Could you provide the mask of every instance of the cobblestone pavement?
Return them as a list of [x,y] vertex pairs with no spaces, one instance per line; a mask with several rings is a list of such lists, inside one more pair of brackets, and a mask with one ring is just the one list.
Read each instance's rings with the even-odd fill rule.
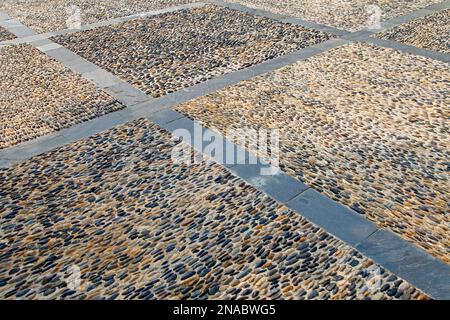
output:
[[[225,73],[248,67],[301,48],[321,42],[330,38],[327,34],[288,24],[279,23],[269,19],[250,15],[234,10],[210,5],[205,7],[185,10],[102,28],[56,37],[55,41],[69,48],[75,52],[134,85],[155,98],[183,88],[188,87]],[[159,32],[148,32],[148,30],[159,30]]]
[[181,106],[177,110],[224,133],[228,130],[246,127],[279,129],[281,133],[281,165],[284,170],[334,199],[343,203],[372,220],[382,227],[387,227],[445,261],[450,263],[450,225],[448,202],[449,183],[447,169],[449,152],[448,117],[450,72],[447,64],[365,44],[351,44],[325,53],[275,72],[246,81]]
[[[171,140],[170,135],[146,120],[139,120],[61,148],[0,173],[1,215],[0,298],[137,298],[142,299],[161,298],[245,298],[250,299],[277,298],[340,299],[363,298],[421,298],[427,298],[408,284],[382,269],[354,250],[237,178],[218,165],[204,161],[194,165],[178,165],[171,160],[171,153],[181,142]],[[75,289],[65,282],[75,268],[79,268],[82,280]]]
[[123,108],[123,106],[105,92],[96,89],[94,85],[30,45],[10,45],[0,49],[0,149],[8,147],[70,126]]
[[379,37],[383,39],[394,40],[411,45],[426,49],[438,51],[445,53],[450,54],[450,45],[449,41],[450,29],[450,9],[433,14],[420,19],[415,20],[379,34]]
[[14,0],[2,0],[0,3],[0,11],[6,12],[12,17],[16,18],[23,23],[38,32],[44,32],[60,30],[70,28],[77,25],[78,21],[83,25],[148,11],[152,11],[188,3],[196,1],[182,0],[110,0],[106,1],[88,0],[24,0],[20,1]]
[[229,0],[226,2],[233,2],[242,4],[253,8],[265,10],[285,15],[296,16],[303,19],[339,28],[350,31],[356,31],[371,26],[378,21],[384,21],[409,12],[424,8],[429,5],[441,2],[441,0],[353,0],[306,0],[302,1],[292,0],[277,1],[267,0]]

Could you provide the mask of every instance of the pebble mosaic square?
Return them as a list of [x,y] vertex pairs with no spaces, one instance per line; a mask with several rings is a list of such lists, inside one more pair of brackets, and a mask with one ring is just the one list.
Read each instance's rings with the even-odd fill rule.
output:
[[61,30],[71,28],[73,24],[79,22],[83,25],[144,12],[153,11],[166,8],[189,3],[197,1],[183,0],[110,0],[106,1],[90,0],[19,0],[2,0],[0,3],[0,10],[17,19],[26,25],[38,32],[45,32]]
[[297,17],[349,31],[356,31],[367,27],[373,25],[373,21],[383,21],[420,9],[424,8],[432,4],[441,2],[441,0],[330,0],[285,0],[281,1],[265,0],[230,0],[229,2],[233,2],[242,4],[254,8]]
[[0,26],[0,41],[12,40],[12,39],[16,38],[16,36],[9,32],[4,28]]
[[447,64],[422,57],[405,54],[397,51],[359,43],[355,43],[335,49],[271,73],[243,82],[177,107],[178,111],[224,133],[228,130],[246,128],[274,128],[280,130],[280,156],[281,168],[317,190],[357,211],[376,223],[379,227],[388,228],[446,262],[450,263],[450,233],[448,160],[450,156],[449,126],[450,84],[450,71]]
[[424,17],[421,19],[415,20],[384,32],[378,35],[379,38],[397,41],[410,45],[418,47],[442,52],[450,55],[450,9]]
[[0,149],[6,148],[31,139],[48,134],[73,125],[123,108],[123,106],[105,92],[97,90],[94,85],[30,45],[21,45],[11,45],[0,48]]
[[[169,134],[146,120],[142,119],[115,128],[36,157],[9,170],[0,171],[1,232],[0,237],[0,298],[39,299],[180,299],[226,298],[270,299],[428,299],[425,295],[407,283],[379,267],[356,251],[232,175],[221,166],[205,161],[190,165],[174,163],[171,159],[172,152],[181,142],[173,140]],[[67,285],[67,277],[77,269],[82,280],[75,287]]]
[[209,5],[204,7],[174,12],[120,24],[62,36],[54,37],[55,41],[132,84],[155,98],[196,84],[226,73],[248,67],[299,49],[327,40],[331,37],[324,33],[289,24],[284,24],[265,18],[248,14],[235,10]]

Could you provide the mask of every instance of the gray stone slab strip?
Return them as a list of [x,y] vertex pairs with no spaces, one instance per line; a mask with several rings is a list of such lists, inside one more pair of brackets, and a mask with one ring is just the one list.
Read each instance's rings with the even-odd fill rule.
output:
[[412,245],[398,236],[389,231],[383,230],[379,230],[355,247],[356,249],[379,264],[423,291],[435,299],[450,300],[450,266],[435,258],[426,252]]
[[[206,128],[199,123],[183,116],[175,120],[164,123],[159,116],[155,119],[154,115],[149,115],[148,119],[170,132],[176,137],[180,138],[184,142],[195,150],[199,152],[191,161],[213,161],[224,166],[229,168],[235,166],[238,160],[243,163],[249,162],[251,158],[256,160],[253,161],[257,164],[257,158],[250,155],[249,152],[239,147],[223,138],[222,135],[207,128]],[[190,155],[189,150],[187,155]]]
[[105,115],[101,117],[92,119],[92,120],[80,123],[68,128],[60,130],[59,133],[70,143],[74,142],[78,140],[86,138],[101,132],[122,124],[126,122],[121,113],[119,112],[114,112]]
[[[36,39],[36,40],[31,42],[30,44],[33,46],[37,48],[42,47],[53,44],[55,43],[48,39]],[[55,49],[57,48],[52,48]]]
[[31,140],[0,151],[0,168],[6,168],[12,165],[22,162],[40,154],[50,151],[62,146],[93,135],[106,130],[110,129],[127,121],[120,112],[114,112],[103,116],[62,129],[54,133]]
[[[230,171],[258,189],[270,196],[279,202],[285,204],[295,197],[309,189],[308,186],[283,172],[278,168],[272,166],[270,167],[261,160],[259,159],[257,164],[240,164],[230,167]],[[273,174],[267,174],[272,170]]]
[[69,61],[65,62],[64,65],[69,68],[74,72],[83,75],[83,74],[92,72],[98,69],[100,69],[96,65],[85,59],[81,57],[77,57],[79,58]]
[[[45,53],[49,56],[58,61],[62,63],[62,64],[79,59],[79,56],[68,49],[65,48],[60,46],[51,50],[46,50]],[[33,45],[35,43],[33,42],[29,44]],[[52,44],[57,44],[53,42],[52,42]]]
[[435,4],[433,4],[427,7],[426,9],[433,11],[438,12],[445,10],[450,9],[450,1],[448,0]]
[[413,20],[419,19],[431,14],[435,13],[436,12],[431,10],[425,9],[421,9],[416,11],[415,11],[399,16],[393,18],[382,23],[383,29],[384,30],[395,27]]
[[128,107],[132,107],[138,104],[149,101],[151,98],[141,91],[130,84],[125,82],[122,82],[105,88],[105,91],[116,98],[121,103]]
[[20,163],[33,157],[34,156],[50,151],[62,145],[68,144],[69,142],[60,132],[56,132],[45,136],[34,139],[34,140],[25,142],[12,148],[5,149],[1,151],[0,168],[6,168],[9,166]]
[[354,247],[367,238],[378,229],[373,223],[354,211],[336,202],[316,191],[311,188],[288,202],[286,206],[298,212],[312,222]]
[[[225,138],[219,133],[204,127],[198,122],[188,118],[174,110],[164,110],[163,113],[169,112],[170,118],[168,122],[165,115],[162,119],[160,113],[150,114],[147,118],[173,134],[174,135],[181,138],[195,149],[210,159],[228,168],[234,167],[239,164],[253,164],[263,166],[267,169],[273,169],[270,165],[263,161],[261,161],[255,156],[243,148],[240,147]],[[210,152],[211,146],[215,146],[214,150]]]
[[0,26],[2,26],[4,28],[9,30],[11,28],[22,27],[26,27],[17,20],[12,18],[8,18],[10,19],[2,20],[0,22]]
[[365,40],[369,37],[373,36],[377,33],[396,27],[400,25],[414,20],[419,19],[431,14],[445,10],[450,8],[450,1],[445,1],[445,2],[433,5],[428,7],[403,14],[381,22],[381,28],[375,29],[363,28],[365,29],[340,35],[345,39],[356,41],[360,41]]
[[373,44],[378,46],[395,49],[405,53],[421,56],[432,59],[440,61],[447,63],[450,63],[450,55],[444,53],[416,47],[394,41],[376,38],[368,38],[362,41]]
[[351,41],[363,41],[367,39],[369,37],[373,35],[377,32],[379,32],[383,30],[384,29],[379,29],[377,30],[362,30],[350,33],[350,34],[342,36],[342,38]]
[[343,45],[350,42],[346,40],[333,39],[299,50],[261,63],[257,65],[253,66],[217,77],[210,80],[179,91],[162,98],[161,100],[169,100],[172,105],[179,104],[224,88],[228,86],[233,85],[241,81],[250,79],[257,76],[280,69],[281,68],[306,59],[318,54]]
[[347,31],[310,21],[307,21],[297,17],[287,15],[279,14],[264,10],[259,9],[251,8],[242,4],[228,2],[217,0],[205,0],[206,2],[217,5],[225,7],[247,13],[264,17],[284,23],[290,23],[295,25],[299,25],[310,29],[314,29],[319,31],[326,32],[340,36],[350,33]]
[[403,15],[397,16],[393,18],[386,21],[381,22],[381,28],[373,29],[364,28],[364,29],[343,35],[342,38],[355,41],[363,41],[370,37],[374,36],[378,33],[398,26],[416,19],[420,19],[430,14],[432,14],[436,12],[431,10],[425,9],[414,11]]
[[34,42],[36,41],[50,38],[54,34],[46,33],[44,34],[37,34],[24,37],[21,37],[10,40],[7,40],[0,42],[0,44],[14,44],[29,43]]
[[369,42],[380,46],[393,48],[404,52],[411,53],[446,62],[449,62],[449,55],[442,53],[410,46],[394,41],[389,41],[385,42],[381,41],[375,42],[372,38],[375,34],[413,20],[422,18],[428,15],[450,8],[450,1],[447,1],[401,15],[388,20],[381,23],[382,28],[374,30],[366,28],[355,32],[350,32],[304,20],[296,17],[289,16],[273,13],[268,11],[251,8],[241,4],[227,2],[219,0],[206,0],[207,2],[223,6],[237,10],[270,18],[281,22],[297,24],[308,28],[330,33],[340,36],[343,40]]
[[1,21],[10,20],[11,18],[8,14],[1,12],[0,13],[0,23]]
[[105,70],[98,68],[98,69],[83,74],[84,77],[91,81],[98,86],[98,87],[103,89],[109,87],[119,84],[123,83],[123,81],[113,75]]
[[[22,24],[17,20],[12,18],[8,19],[0,20],[0,25],[14,35],[19,38],[36,35],[37,33],[33,30]],[[3,14],[4,19],[5,18],[6,14]]]
[[[46,43],[48,44],[39,45],[35,45],[37,49],[38,49],[43,52],[45,52],[61,48],[63,47],[56,43]],[[45,40],[39,40],[43,42],[46,41],[51,42],[47,39],[43,39]]]
[[163,126],[168,124],[177,120],[185,117],[184,115],[176,111],[171,109],[166,109],[168,110],[163,110],[159,112],[154,113],[150,116],[147,117],[148,119],[162,127]]
[[[220,134],[204,127],[199,123],[186,117],[179,113],[173,110],[166,110],[159,113],[153,114],[147,117],[151,121],[177,136],[185,138],[184,140],[196,150],[205,155],[206,151],[213,142],[218,147],[213,154],[207,154],[208,158],[228,168],[232,172],[260,190],[282,203],[286,202],[308,189],[309,187],[278,169],[267,162],[251,154],[246,150],[227,140]],[[200,136],[203,139],[195,139]]]
[[359,31],[354,32],[343,36],[343,38],[361,40],[358,37],[361,32],[370,34],[374,34],[380,32],[393,28],[405,23],[418,19],[422,18],[428,15],[448,9],[450,6],[450,1],[447,0],[441,3],[429,6],[425,8],[409,12],[402,15],[396,16],[388,20],[381,22],[381,28],[373,30],[371,29],[365,28]]
[[[50,42],[43,46],[37,46],[37,48],[46,53],[46,54],[60,62],[73,71],[81,75],[92,82],[97,86],[103,89],[120,102],[126,106],[130,107],[153,99],[143,92],[128,83],[113,75],[109,72],[96,66],[96,65],[83,58],[69,50],[47,39],[45,41]],[[36,45],[36,41],[30,44]],[[57,48],[50,49],[55,46]]]

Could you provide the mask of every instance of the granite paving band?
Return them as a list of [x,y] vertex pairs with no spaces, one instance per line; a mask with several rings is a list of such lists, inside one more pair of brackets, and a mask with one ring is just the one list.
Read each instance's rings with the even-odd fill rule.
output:
[[[390,232],[385,230],[378,230],[367,239],[355,247],[361,252],[386,267],[397,275],[401,274],[403,278],[408,280],[414,283],[436,299],[443,300],[449,300],[450,294],[450,266],[441,262],[433,257],[424,254],[425,252],[411,245],[404,240]],[[420,269],[420,274],[416,271]]]
[[362,214],[382,228],[387,228],[447,263],[450,261],[450,236],[447,196],[449,182],[446,173],[448,154],[448,121],[445,110],[450,103],[447,93],[449,88],[449,70],[447,64],[382,48],[356,43],[337,48],[263,76],[255,78],[176,107],[178,111],[202,123],[206,127],[213,127],[223,134],[228,130],[242,128],[275,128],[280,130],[280,168],[320,192]]
[[346,1],[338,0],[308,0],[304,1],[288,0],[281,1],[261,0],[228,0],[227,2],[239,3],[249,7],[273,12],[279,14],[299,17],[300,18],[341,29],[354,32],[375,25],[373,22],[378,20],[382,22],[407,13],[422,9],[430,5],[439,3],[441,0],[369,0]]
[[[239,70],[330,39],[331,35],[289,24],[283,24],[263,17],[253,16],[239,11],[208,5],[203,7],[180,11],[124,23],[114,26],[103,27],[92,30],[55,37],[53,40],[147,93],[153,97],[158,97],[196,84],[232,71]],[[157,29],[159,33],[150,33],[146,31]]]
[[[11,34],[18,38],[25,37],[33,36],[36,35],[36,32],[21,23],[15,19],[10,17],[6,14],[0,12],[0,28],[2,28],[6,30]],[[2,42],[9,41],[13,41],[14,39],[13,40],[7,39],[3,39]]]
[[427,58],[447,63],[448,65],[450,62],[450,55],[442,52],[434,51],[427,49],[420,48],[413,46],[394,41],[391,40],[381,39],[373,37],[369,37],[361,41],[366,42],[377,46],[382,47],[394,49],[402,52]]
[[61,64],[53,60],[29,45],[23,44],[19,45],[12,45],[0,48],[0,107],[2,111],[0,115],[0,150],[59,130],[110,112],[120,110],[123,106],[106,93],[98,90],[89,82],[66,68]]
[[[429,298],[406,282],[375,264],[358,252],[231,174],[221,166],[207,161],[192,165],[173,163],[170,155],[181,142],[171,138],[170,134],[145,120],[137,120],[34,158],[7,171],[0,171],[1,206],[6,209],[1,214],[0,297],[6,299],[286,299],[422,299]],[[72,289],[67,284],[73,268],[78,268],[82,279],[78,286]]]
[[450,0],[446,0],[429,6],[426,8],[429,10],[438,12],[441,11],[448,9],[450,9]]
[[79,20],[80,25],[90,24],[149,11],[153,11],[194,2],[193,0],[110,0],[106,1],[86,0],[51,0],[47,1],[35,0],[25,0],[21,1],[13,0],[3,0],[0,4],[0,10],[15,18],[36,31],[40,33],[65,29],[77,24]]
[[450,29],[450,9],[446,10],[429,15],[421,19],[414,20],[410,22],[388,30],[377,35],[380,39],[392,40],[425,49],[438,51],[446,54],[450,54],[450,45],[449,41]]

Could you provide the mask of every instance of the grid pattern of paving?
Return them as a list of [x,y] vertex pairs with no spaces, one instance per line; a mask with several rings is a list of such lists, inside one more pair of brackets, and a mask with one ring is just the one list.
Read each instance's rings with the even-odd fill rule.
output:
[[[351,31],[420,9],[442,0],[304,1],[229,0],[289,17],[279,19],[238,5],[195,5],[157,12],[151,16],[110,20],[90,30],[50,38],[78,54],[78,58],[47,39],[31,42],[49,56],[29,45],[0,45],[0,298],[20,299],[429,299],[418,287],[434,298],[448,297],[450,268],[449,163],[449,80],[448,55],[448,2],[389,22],[394,27],[377,35],[386,42],[358,32],[357,39],[414,53],[419,56],[362,43],[343,44],[352,40],[327,41],[336,36],[302,27],[299,18]],[[170,130],[195,125],[175,111],[154,112],[225,87],[229,87],[176,107],[179,112],[225,135],[235,129],[245,135],[249,128],[281,130],[281,169],[288,173],[262,178],[249,164],[228,169],[208,161],[188,165],[173,162],[174,151],[185,145],[147,119],[124,122],[147,116]],[[192,2],[196,0],[49,0],[7,0],[0,2],[0,19],[8,19],[3,11],[27,25],[11,20],[2,22],[0,41],[35,34],[27,26],[43,32],[82,25]],[[1,150],[124,108],[120,101],[130,108],[65,131],[16,148]],[[438,10],[442,11],[401,25],[397,23]],[[151,100],[137,88],[155,98],[179,91],[162,99]],[[308,188],[291,177],[298,178],[323,194]],[[79,272],[81,283],[74,284],[74,274]],[[328,198],[353,208],[353,213]],[[136,87],[122,83],[107,71]],[[395,273],[382,268],[365,254]],[[252,152],[257,140],[247,145]],[[225,75],[252,66],[256,68]],[[321,31],[333,29],[316,25]],[[180,90],[213,79],[201,85]]]
[[384,32],[379,34],[378,36],[383,39],[393,40],[401,42],[421,48],[439,51],[450,55],[450,9],[443,11],[425,17],[421,19],[414,20],[410,22]]
[[69,28],[79,17],[83,25],[148,11],[152,11],[197,1],[183,0],[110,0],[106,1],[90,0],[24,0],[20,1],[14,0],[2,0],[0,3],[0,10],[19,20],[26,25],[38,32],[44,32],[60,30]]
[[[243,298],[328,299],[373,298],[427,299],[424,295],[410,285],[377,266],[356,251],[232,175],[221,166],[204,161],[194,165],[175,164],[171,158],[172,151],[181,144],[171,139],[170,134],[143,119],[113,129],[34,158],[7,171],[0,172],[1,215],[0,258],[0,298],[52,298],[73,299],[124,298],[144,299],[159,298]],[[64,280],[75,265],[79,267],[82,276],[81,289],[71,291]]]
[[[327,40],[331,37],[324,33],[289,24],[284,24],[265,18],[251,15],[234,10],[210,5],[204,7],[179,11],[120,24],[57,37],[55,41],[132,84],[153,97],[158,97],[207,80],[213,77],[254,65],[278,56]],[[149,30],[158,30],[158,32],[149,32]]]
[[255,78],[179,106],[177,110],[225,134],[227,130],[247,128],[275,128],[281,130],[280,153],[282,169],[332,198],[343,203],[377,223],[381,227],[386,227],[446,262],[450,262],[450,222],[448,203],[448,160],[450,155],[448,97],[450,72],[447,64],[365,44],[355,43],[338,48],[266,75]]
[[350,31],[356,31],[367,27],[371,25],[379,18],[381,22],[409,12],[420,9],[432,4],[441,2],[441,0],[341,0],[303,0],[305,1],[291,0],[276,1],[268,0],[230,0],[226,2],[232,2],[239,3],[254,8],[292,16],[296,16],[304,19]]
[[0,48],[0,149],[51,133],[70,126],[123,108],[118,102],[106,93],[97,89],[94,85],[30,45],[24,44],[20,45],[11,45]]
[[9,40],[16,38],[15,35],[14,35],[6,30],[6,29],[0,26],[0,41],[4,41]]

